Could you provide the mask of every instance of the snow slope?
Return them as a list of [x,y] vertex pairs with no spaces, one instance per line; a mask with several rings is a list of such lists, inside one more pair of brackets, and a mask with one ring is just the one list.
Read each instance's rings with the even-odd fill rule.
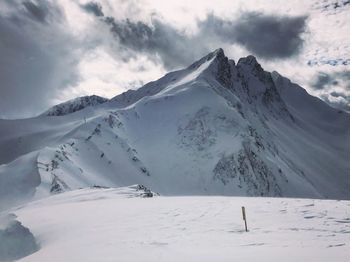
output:
[[[127,92],[99,105],[92,106],[61,116],[42,116],[21,120],[0,120],[0,185],[15,185],[25,193],[12,194],[10,190],[0,190],[0,197],[5,203],[24,199],[37,199],[61,192],[92,186],[119,187],[134,184],[142,184],[164,195],[223,195],[246,196],[276,196],[345,199],[350,199],[350,115],[333,109],[320,100],[309,95],[305,90],[276,73],[266,72],[252,55],[241,59],[236,63],[225,56],[222,49],[218,49],[199,60],[185,69],[170,73],[156,81],[149,83],[137,90]],[[25,163],[23,168],[19,169],[17,163]]]
[[[17,220],[30,229],[40,247],[39,251],[20,260],[21,261],[195,261],[306,261],[332,261],[347,262],[350,254],[350,201],[299,199],[227,197],[212,196],[168,197],[139,198],[131,188],[107,189],[90,189],[86,188],[57,195],[28,204],[10,211],[16,214]],[[245,232],[241,214],[241,205],[246,207],[249,232]]]

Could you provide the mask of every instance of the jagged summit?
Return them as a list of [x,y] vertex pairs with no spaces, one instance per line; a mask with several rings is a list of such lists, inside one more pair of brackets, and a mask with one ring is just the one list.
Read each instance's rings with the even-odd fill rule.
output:
[[238,62],[238,65],[243,64],[249,65],[253,65],[256,66],[254,65],[259,64],[255,56],[251,55],[249,55],[246,57],[240,58]]
[[211,64],[207,67],[210,69],[205,72],[211,71],[215,78],[225,87],[232,88],[233,84],[237,77],[237,73],[241,76],[253,73],[256,77],[263,78],[269,77],[265,74],[269,74],[269,72],[265,72],[261,65],[253,55],[248,55],[247,57],[243,57],[239,59],[237,65],[233,59],[229,59],[225,54],[223,48],[219,48],[211,52],[194,63],[190,65],[187,69],[190,70],[197,70],[202,65],[209,62]]
[[224,60],[228,59],[225,54],[223,49],[221,48],[219,48],[215,50],[211,53],[213,55],[211,56],[215,56],[217,59],[221,60],[219,59],[224,59]]
[[219,83],[221,87],[226,88],[243,102],[251,105],[256,112],[263,112],[257,107],[269,107],[269,111],[275,111],[274,114],[278,115],[282,112],[288,111],[280,97],[274,83],[270,72],[265,72],[255,57],[251,55],[241,58],[237,64],[226,56],[222,48],[218,48],[198,60],[185,69],[169,73],[156,81],[147,84],[137,90],[130,90],[111,99],[113,106],[124,107],[132,104],[146,97],[156,95],[160,93],[173,93],[192,85],[196,82],[200,81],[210,83],[209,86],[216,86],[215,83]]
[[245,68],[246,70],[254,72],[256,74],[260,72],[260,73],[265,71],[264,70],[261,65],[253,55],[249,55],[246,57],[240,58],[237,64],[237,67],[241,68]]
[[[221,62],[232,61],[231,63],[235,65],[235,63],[233,59],[229,59],[225,54],[224,50],[221,48],[219,48],[215,50],[206,55],[188,67],[190,68],[194,68],[199,65],[204,63],[205,62],[210,60],[213,59],[213,61],[211,62],[219,61]],[[249,66],[262,68],[260,63],[257,61],[256,57],[252,55],[248,55],[248,56],[240,58],[238,61],[237,66],[247,65]],[[215,59],[212,58],[216,57],[215,58]]]
[[217,55],[224,55],[224,50],[222,48],[218,48],[211,53],[215,53]]
[[206,57],[208,57],[208,60],[215,56],[220,57],[225,57],[225,54],[223,49],[222,48],[218,48],[208,54]]

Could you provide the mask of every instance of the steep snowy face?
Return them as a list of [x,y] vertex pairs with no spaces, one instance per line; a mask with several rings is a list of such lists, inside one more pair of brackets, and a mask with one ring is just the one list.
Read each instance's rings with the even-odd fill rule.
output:
[[[218,49],[184,69],[169,73],[156,81],[148,83],[139,89],[126,92],[100,105],[89,106],[73,114],[64,114],[59,118],[42,116],[33,119],[10,121],[0,120],[0,146],[10,152],[11,157],[0,151],[0,159],[5,165],[0,166],[0,185],[10,185],[23,193],[22,199],[38,198],[62,192],[91,186],[112,187],[142,184],[161,194],[170,195],[233,195],[306,197],[350,199],[350,164],[348,160],[350,153],[350,115],[331,108],[321,101],[311,96],[303,89],[275,73],[266,72],[253,56],[242,58],[237,63],[227,58],[222,49]],[[0,199],[11,199],[16,197],[15,191],[0,189]],[[17,163],[22,163],[23,168],[19,168]]]
[[[110,104],[114,107],[122,108],[131,105],[136,102],[143,98],[148,97],[162,93],[166,92],[174,88],[188,84],[201,76],[208,74],[212,77],[216,77],[221,74],[221,71],[217,68],[222,66],[222,62],[228,60],[225,56],[223,51],[221,48],[210,53],[206,56],[200,59],[184,69],[168,73],[164,76],[156,81],[151,82],[136,90],[130,90],[115,97],[110,100]],[[214,71],[217,76],[215,76],[209,72]],[[230,83],[230,78],[226,80]]]
[[229,88],[232,86],[234,78],[233,77],[235,73],[235,63],[233,60],[229,60],[225,55],[223,49],[219,48],[197,62],[190,66],[190,68],[194,66],[194,65],[198,66],[198,63],[203,65],[204,61],[211,61],[210,62],[210,64],[207,69],[204,70],[203,75],[207,76],[208,81],[211,78],[215,79],[219,83],[223,86]]
[[[218,90],[217,86],[223,87],[229,90],[221,90],[219,93],[229,92],[236,97],[240,105],[245,103],[244,108],[258,116],[264,117],[271,114],[275,117],[283,117],[293,119],[279,93],[273,80],[271,73],[264,70],[254,56],[249,56],[239,59],[237,66],[234,61],[226,57],[223,50],[219,48],[191,65],[186,70],[197,70],[196,81],[203,79],[205,83],[210,84],[214,90]],[[192,79],[186,78],[187,82]],[[207,64],[204,68],[203,64]],[[236,101],[230,101],[235,103]]]
[[76,112],[85,108],[102,104],[108,101],[108,99],[99,96],[94,95],[90,96],[79,97],[68,101],[57,105],[51,108],[42,115],[51,116],[60,116]]
[[247,102],[251,106],[251,110],[258,114],[262,115],[264,117],[274,116],[276,118],[280,117],[293,119],[279,93],[273,80],[271,73],[264,70],[254,56],[247,56],[247,57],[239,59],[237,66],[237,75],[236,79],[235,92],[240,95],[240,99]]

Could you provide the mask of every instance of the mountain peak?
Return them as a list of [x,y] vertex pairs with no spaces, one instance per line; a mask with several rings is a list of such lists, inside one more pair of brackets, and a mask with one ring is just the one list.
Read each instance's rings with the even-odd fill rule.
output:
[[76,112],[90,106],[95,106],[104,103],[108,101],[108,99],[96,95],[92,95],[90,96],[84,96],[69,100],[60,104],[54,106],[45,112],[44,111],[43,115],[50,116],[60,116]]
[[202,58],[202,59],[205,58],[207,59],[205,60],[209,60],[215,57],[226,57],[224,53],[224,50],[221,48],[219,48],[215,50],[209,53],[209,54]]
[[222,48],[219,48],[211,52],[205,56],[195,62],[188,67],[188,69],[196,69],[200,67],[201,65],[210,60],[216,60],[212,58],[216,58],[221,59],[225,58],[227,59]]
[[243,57],[238,60],[237,67],[244,68],[248,71],[251,72],[252,72],[257,75],[258,75],[263,72],[264,72],[264,70],[256,59],[256,57],[251,55],[247,55],[249,56]]
[[238,65],[242,64],[246,65],[250,65],[254,66],[257,65],[261,66],[260,65],[257,60],[255,56],[251,55],[248,55],[248,56],[240,58],[237,64]]
[[215,51],[211,52],[217,56],[225,56],[224,51],[222,48],[217,48],[219,49],[213,50]]

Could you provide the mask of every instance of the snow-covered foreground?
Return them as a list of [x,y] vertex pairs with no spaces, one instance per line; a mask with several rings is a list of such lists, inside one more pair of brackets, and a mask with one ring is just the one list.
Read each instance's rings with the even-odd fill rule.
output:
[[[131,188],[111,189],[91,189],[86,188],[56,195],[26,205],[11,211],[17,216],[17,220],[30,229],[41,248],[38,252],[22,259],[22,261],[230,261],[349,261],[350,251],[350,201],[268,198],[224,197],[207,196],[159,197],[147,198],[137,197]],[[249,232],[245,232],[241,212],[241,206],[246,206]]]

